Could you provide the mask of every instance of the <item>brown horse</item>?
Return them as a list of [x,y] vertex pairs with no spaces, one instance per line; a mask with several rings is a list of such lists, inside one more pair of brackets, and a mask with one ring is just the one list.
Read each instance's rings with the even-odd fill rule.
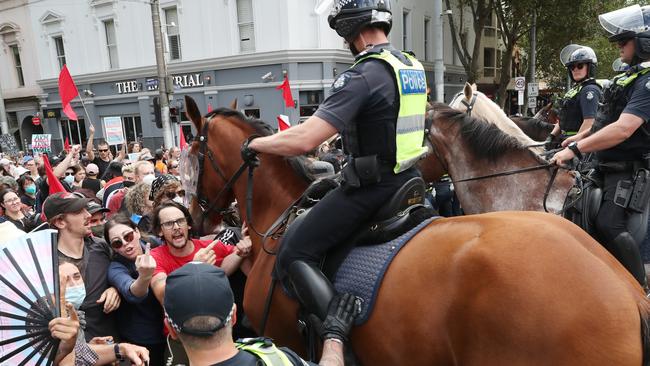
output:
[[558,123],[559,119],[555,109],[553,109],[553,103],[550,103],[545,106],[532,117],[508,116],[525,134],[534,140],[545,140],[553,129],[555,123]]
[[[418,234],[399,252],[390,266],[381,285],[373,312],[367,322],[351,331],[351,344],[362,365],[634,365],[641,366],[647,341],[642,336],[647,329],[648,308],[641,288],[628,285],[634,280],[605,250],[577,227],[558,216],[532,212],[500,212],[487,214],[435,220]],[[259,121],[249,120],[237,112],[219,109],[202,118],[194,101],[186,96],[187,114],[199,132],[204,131],[203,141],[193,141],[187,160],[192,159],[203,149],[210,152],[211,158],[197,174],[202,188],[196,193],[215,201],[213,207],[225,206],[229,197],[218,194],[226,188],[244,207],[248,180],[247,174],[233,178],[241,166],[240,147],[250,135],[271,133]],[[303,191],[307,184],[286,158],[260,153],[260,165],[254,172],[251,218],[243,209],[242,218],[260,232],[269,228],[276,219]],[[253,266],[249,274],[244,300],[246,313],[255,326],[259,326],[269,288],[279,242],[272,241],[262,248],[261,238],[253,233]],[[296,327],[298,305],[279,289],[273,292],[265,335],[275,338],[276,343],[302,350],[302,342]],[[218,220],[220,215],[203,212],[194,200],[190,205],[195,221],[207,216],[212,220]]]

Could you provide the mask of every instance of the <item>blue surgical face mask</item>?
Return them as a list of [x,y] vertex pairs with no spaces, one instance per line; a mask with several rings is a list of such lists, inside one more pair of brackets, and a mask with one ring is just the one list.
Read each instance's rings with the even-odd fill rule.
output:
[[64,178],[64,181],[70,185],[72,185],[74,181],[74,177],[73,175],[69,175]]
[[83,302],[86,296],[85,286],[83,284],[78,286],[67,287],[65,291],[65,300],[73,305],[75,309],[79,309]]
[[34,195],[36,192],[36,188],[35,184],[32,184],[25,187],[25,191],[27,194]]

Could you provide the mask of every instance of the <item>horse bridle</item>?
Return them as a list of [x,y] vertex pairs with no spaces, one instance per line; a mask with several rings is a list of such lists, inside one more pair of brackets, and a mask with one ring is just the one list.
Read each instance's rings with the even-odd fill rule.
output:
[[[559,167],[553,168],[553,164],[546,163],[548,164],[540,164],[535,166],[518,169],[490,174],[474,177],[457,180],[450,179],[452,184],[487,179],[524,173],[537,170],[546,169],[553,169],[552,173],[544,193],[543,206],[545,211],[549,212],[546,204],[549,193],[557,174]],[[442,157],[436,146],[431,139],[430,132],[433,121],[433,117],[430,121],[425,121],[425,137],[431,146],[433,152],[436,157],[445,170],[449,173],[449,168]],[[466,113],[470,116],[477,98],[477,93],[474,92],[472,98],[468,104],[465,100],[460,101],[467,107]],[[460,96],[464,94],[460,91],[452,100],[451,105]]]

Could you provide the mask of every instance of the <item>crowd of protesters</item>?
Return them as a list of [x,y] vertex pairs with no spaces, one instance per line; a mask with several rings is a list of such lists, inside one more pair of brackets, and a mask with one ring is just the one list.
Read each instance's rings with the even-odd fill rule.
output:
[[[251,252],[251,242],[245,224],[239,221],[237,203],[233,202],[221,225],[210,235],[199,238],[194,236],[192,217],[186,206],[185,193],[179,177],[181,151],[178,147],[150,150],[138,142],[112,147],[104,141],[94,142],[94,128],[90,127],[89,140],[84,148],[76,144],[58,154],[2,154],[0,161],[0,228],[6,230],[9,226],[15,235],[48,228],[57,230],[62,298],[69,308],[49,324],[52,335],[61,340],[56,363],[80,365],[109,364],[124,357],[134,364],[165,365],[190,364],[185,350],[179,341],[167,336],[171,333],[164,325],[163,305],[167,278],[176,270],[191,262],[201,262],[221,268],[227,276],[234,295],[238,324],[231,324],[234,338],[255,336],[243,312],[243,291],[247,274],[252,264],[247,259]],[[341,149],[325,144],[308,155],[314,177],[331,175],[339,171],[343,162]]]

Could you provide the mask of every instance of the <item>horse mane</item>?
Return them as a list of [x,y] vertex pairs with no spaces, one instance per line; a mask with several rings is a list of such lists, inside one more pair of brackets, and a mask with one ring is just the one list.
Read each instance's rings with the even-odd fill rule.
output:
[[495,125],[482,119],[470,116],[463,112],[459,111],[441,103],[434,103],[433,107],[436,116],[452,121],[460,125],[459,132],[460,136],[465,140],[475,156],[484,158],[493,161],[509,152],[518,151],[525,151],[529,152],[531,151],[516,138],[504,132]]
[[[210,119],[216,116],[221,116],[227,118],[235,118],[249,126],[252,127],[256,134],[263,136],[268,136],[274,134],[275,132],[269,124],[260,119],[249,117],[239,111],[224,107],[220,107],[206,114],[203,118]],[[309,160],[303,156],[296,156],[294,157],[285,157],[284,159],[294,171],[297,174],[308,183],[314,182],[315,178],[309,167]]]
[[534,128],[538,129],[543,130],[553,129],[554,125],[550,123],[544,121],[540,119],[534,117],[530,117],[529,122],[530,123],[532,124]]

